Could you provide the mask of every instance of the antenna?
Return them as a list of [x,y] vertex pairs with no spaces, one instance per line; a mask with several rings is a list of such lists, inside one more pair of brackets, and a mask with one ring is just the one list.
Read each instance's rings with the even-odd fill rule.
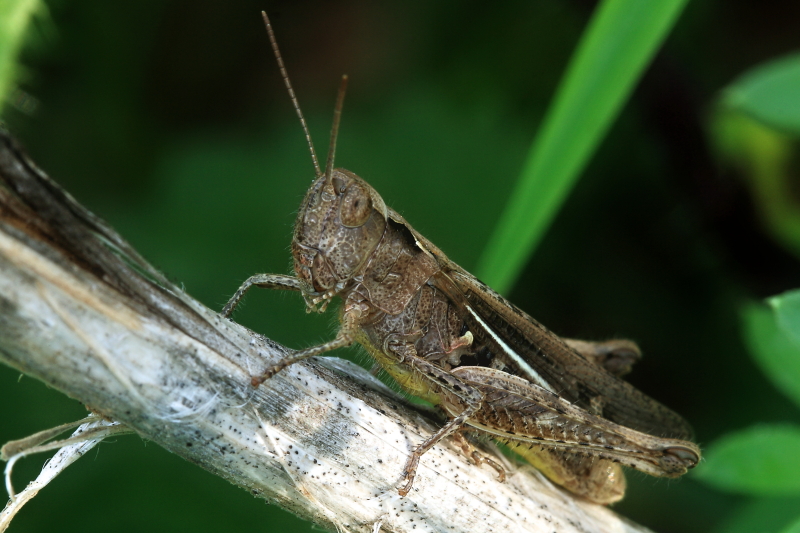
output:
[[348,77],[345,73],[342,77],[341,83],[337,94],[337,98],[334,112],[334,116],[326,165],[325,175],[329,181],[330,180],[333,167],[336,145],[344,98],[346,92]]
[[[278,45],[268,17],[265,11],[262,11],[262,16],[268,33],[272,48],[278,64],[283,80],[300,121],[306,137],[315,170],[317,176],[321,176],[322,174],[310,134],[304,117],[286,71]],[[337,110],[335,113],[341,114],[341,102],[337,102]],[[328,164],[332,166],[332,156],[328,156]],[[338,119],[335,117],[335,128],[338,129]],[[339,99],[344,99],[342,94]]]

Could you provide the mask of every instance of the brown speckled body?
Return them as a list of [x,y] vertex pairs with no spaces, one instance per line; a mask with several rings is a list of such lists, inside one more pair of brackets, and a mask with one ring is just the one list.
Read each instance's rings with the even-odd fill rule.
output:
[[225,308],[228,313],[251,284],[300,290],[311,310],[324,311],[333,296],[342,298],[340,330],[335,340],[302,351],[254,379],[255,385],[297,360],[358,341],[406,391],[441,407],[451,420],[414,451],[407,465],[403,495],[409,491],[420,456],[437,442],[467,426],[505,442],[555,482],[600,504],[616,501],[624,495],[625,479],[619,465],[629,466],[652,475],[677,477],[699,461],[699,449],[688,440],[692,431],[680,417],[619,378],[638,357],[638,348],[627,340],[601,344],[562,340],[459,267],[386,205],[373,187],[348,170],[334,168],[329,175],[319,175],[310,188],[298,213],[292,246],[296,278],[259,274],[246,282]]
[[692,431],[681,417],[620,379],[641,355],[632,341],[614,340],[601,343],[561,339],[454,263],[390,208],[370,185],[350,171],[332,167],[347,78],[343,76],[334,115],[330,150],[324,173],[320,168],[306,124],[284,67],[268,17],[262,13],[279,68],[307,138],[316,174],[299,210],[292,243],[295,277],[275,274],[255,274],[245,281],[221,311],[228,317],[250,287],[301,291],[309,311],[324,312],[333,297],[341,297],[340,328],[334,340],[298,351],[250,379],[256,387],[291,363],[359,342],[406,391],[441,407],[450,420],[411,452],[405,467],[401,496],[410,492],[420,459],[433,445],[452,435],[471,459],[493,465],[504,480],[505,474],[500,465],[476,452],[459,432],[467,426],[504,442],[556,483],[596,503],[612,503],[622,498],[626,484],[620,463],[655,476],[677,477],[697,465],[701,450],[689,440]]

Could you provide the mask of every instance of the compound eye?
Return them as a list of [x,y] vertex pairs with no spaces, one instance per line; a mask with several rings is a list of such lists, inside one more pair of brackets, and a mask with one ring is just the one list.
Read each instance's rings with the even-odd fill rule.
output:
[[334,176],[332,179],[334,190],[336,194],[339,194],[344,191],[345,186],[343,180],[337,176]]
[[372,210],[372,203],[370,195],[364,186],[357,182],[351,182],[347,187],[341,200],[340,215],[340,219],[343,225],[347,227],[358,227],[363,225],[370,217]]

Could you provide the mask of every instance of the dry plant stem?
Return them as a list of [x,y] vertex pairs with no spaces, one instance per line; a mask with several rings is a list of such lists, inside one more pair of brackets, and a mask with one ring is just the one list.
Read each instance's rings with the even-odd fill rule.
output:
[[[64,448],[94,440],[99,442],[112,433],[123,432],[131,432],[124,426],[113,422],[111,426],[93,424],[102,419],[94,414],[82,420],[68,424],[64,424],[52,429],[43,431],[22,439],[6,443],[2,448],[0,455],[0,459],[6,462],[4,475],[6,491],[12,503],[16,498],[16,493],[11,479],[14,466],[17,461],[30,455]],[[44,444],[42,443],[64,432],[67,428],[71,428],[80,426],[76,432],[69,438]],[[0,526],[0,531],[4,530]]]
[[78,421],[62,424],[53,428],[47,429],[21,439],[16,440],[5,443],[0,450],[0,459],[7,462],[15,456],[30,453],[31,450],[40,446],[47,441],[52,439],[68,430],[98,419],[97,415],[92,414]]
[[412,409],[363,370],[336,359],[315,359],[290,366],[254,390],[249,379],[290,354],[285,348],[217,315],[177,289],[138,256],[113,230],[85,210],[40,172],[6,134],[0,134],[0,361],[41,380],[169,450],[238,485],[332,531],[380,531],[635,532],[647,531],[615,515],[611,510],[576,499],[538,476],[506,465],[510,479],[501,484],[493,467],[471,465],[454,444],[437,445],[423,456],[413,489],[405,499],[396,494],[410,451],[441,425]]
[[[43,488],[64,470],[105,438],[112,435],[130,432],[125,426],[95,416],[85,420],[70,438],[49,444],[23,449],[25,442],[17,441],[20,451],[9,458],[6,467],[6,487],[11,499],[6,506],[0,513],[0,532],[4,532],[9,526],[12,520],[33,497]],[[58,448],[58,452],[46,462],[39,476],[32,482],[19,494],[14,494],[10,478],[14,463],[19,459],[31,454]]]

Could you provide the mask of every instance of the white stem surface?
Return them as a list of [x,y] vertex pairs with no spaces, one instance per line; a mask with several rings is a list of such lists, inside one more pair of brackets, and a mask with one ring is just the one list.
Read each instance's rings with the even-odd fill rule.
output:
[[[321,358],[292,366],[254,390],[249,378],[288,353],[285,348],[217,315],[171,285],[140,260],[121,238],[69,198],[55,193],[50,200],[26,201],[24,187],[44,186],[43,196],[54,187],[7,138],[0,164],[0,361],[47,383],[142,436],[228,480],[332,531],[451,532],[647,532],[604,507],[578,500],[532,471],[509,466],[509,481],[500,484],[492,467],[475,467],[448,441],[423,455],[413,489],[406,498],[396,494],[410,450],[435,430],[437,422],[412,407],[363,370],[343,360]],[[50,205],[45,202],[61,202],[67,208],[53,219],[19,222],[20,212],[30,219],[42,211],[19,205]],[[111,247],[122,251],[125,258],[103,252]],[[14,177],[11,187],[2,185],[6,176]]]

